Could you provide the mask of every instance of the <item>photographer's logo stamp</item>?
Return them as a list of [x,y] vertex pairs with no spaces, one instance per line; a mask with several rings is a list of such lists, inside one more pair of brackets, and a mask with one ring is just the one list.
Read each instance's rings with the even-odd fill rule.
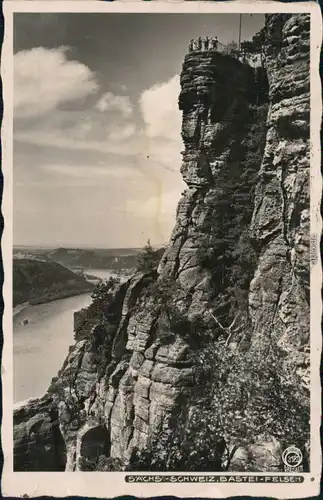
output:
[[301,472],[303,471],[303,467],[302,463],[303,459],[303,455],[300,449],[295,446],[291,446],[287,448],[286,448],[282,454],[282,460],[284,464],[284,471],[287,472]]

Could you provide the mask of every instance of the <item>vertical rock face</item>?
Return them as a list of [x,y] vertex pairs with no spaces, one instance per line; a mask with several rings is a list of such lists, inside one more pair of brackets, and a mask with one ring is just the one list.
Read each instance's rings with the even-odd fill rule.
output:
[[[297,367],[305,385],[309,327],[308,283],[309,169],[308,125],[309,121],[309,18],[302,15],[289,16],[271,15],[266,20],[266,64],[268,80],[264,72],[260,79],[250,67],[231,57],[214,52],[195,52],[187,55],[183,65],[179,106],[183,113],[182,137],[184,144],[182,174],[187,186],[178,206],[174,230],[157,272],[136,274],[120,287],[116,286],[108,300],[104,298],[98,311],[91,310],[84,324],[84,312],[76,318],[76,342],[50,390],[66,452],[66,470],[86,470],[99,459],[109,461],[110,467],[127,467],[137,450],[146,450],[157,439],[163,424],[181,408],[190,409],[203,392],[197,362],[202,347],[229,333],[228,326],[233,320],[238,323],[241,331],[248,330],[249,349],[255,349],[272,339],[287,352],[286,363],[292,361]],[[35,470],[31,461],[24,462],[21,453],[25,442],[31,450],[35,446],[30,438],[28,408],[16,415],[16,470]],[[259,469],[276,470],[265,457],[280,448],[275,438],[270,438],[268,447],[258,443]],[[236,469],[245,470],[244,459],[250,451],[241,448]],[[43,434],[41,448],[51,436]],[[237,345],[241,339],[241,334],[231,339]],[[219,323],[217,310],[225,317]]]
[[258,343],[264,342],[264,338],[273,337],[277,343],[283,347],[289,355],[287,359],[297,366],[305,386],[308,386],[309,342],[309,289],[310,171],[309,123],[310,119],[310,84],[309,80],[310,20],[309,15],[282,16],[273,15],[267,17],[266,28],[268,42],[266,48],[266,65],[270,88],[269,93],[270,103],[267,123],[268,129],[265,149],[255,196],[255,206],[252,220],[251,229],[260,246],[261,250],[255,276],[250,285],[249,304],[253,327],[253,342]]

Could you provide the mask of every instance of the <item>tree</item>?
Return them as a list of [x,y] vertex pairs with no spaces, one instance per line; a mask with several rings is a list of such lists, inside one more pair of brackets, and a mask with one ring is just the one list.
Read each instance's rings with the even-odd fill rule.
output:
[[158,320],[156,324],[158,326],[157,331],[158,338],[164,340],[177,335],[183,339],[193,341],[200,341],[204,339],[204,334],[207,328],[202,313],[196,314],[192,317],[188,318],[186,312],[191,301],[192,293],[182,288],[178,280],[171,276],[158,277],[158,279],[148,288],[148,295],[152,298],[156,316]]
[[[226,316],[225,327],[232,322],[238,310],[247,312],[248,307],[247,302],[249,284],[253,276],[258,259],[259,249],[251,234],[249,226],[254,208],[254,194],[264,149],[267,130],[266,129],[267,103],[261,106],[250,104],[242,117],[243,121],[243,135],[232,146],[227,168],[220,170],[217,176],[217,183],[218,191],[214,195],[212,205],[206,214],[200,239],[197,254],[198,264],[203,268],[209,270],[211,275],[210,298],[215,316],[222,322],[222,317]],[[255,99],[253,95],[249,98]]]
[[225,337],[225,345],[228,345],[233,335],[235,335],[239,333],[243,330],[246,325],[242,322],[240,322],[237,326],[237,322],[239,318],[239,314],[236,315],[233,320],[228,327],[225,327],[213,313],[211,309],[210,312],[209,310],[211,316],[214,320],[216,324],[220,329],[222,333]]
[[128,470],[144,471],[191,471],[218,472],[222,470],[221,462],[225,448],[225,444],[222,438],[218,434],[218,428],[215,415],[210,412],[208,408],[196,405],[188,409],[184,404],[180,412],[176,412],[168,419],[164,422],[160,431],[153,440],[148,449],[139,451],[135,449],[128,466]]
[[256,441],[259,436],[266,434],[273,436],[280,442],[283,448],[293,444],[303,450],[309,438],[309,402],[304,391],[301,389],[296,367],[285,364],[283,352],[273,343],[269,341],[258,346],[253,346],[248,352],[234,351],[227,349],[225,341],[220,339],[214,345],[210,344],[203,349],[200,354],[202,366],[209,366],[208,375],[205,379],[205,393],[209,395],[209,409],[210,413],[217,416],[218,434],[224,438],[227,443],[231,443],[232,448],[249,445]]
[[100,281],[96,286],[93,291],[91,295],[92,303],[89,308],[89,316],[93,315],[97,315],[102,316],[108,309],[114,298],[116,289],[120,284],[120,279],[118,278],[111,277],[106,281]]
[[103,302],[111,300],[113,297],[113,288],[120,283],[120,279],[111,277],[106,281],[100,281],[96,286],[93,291],[91,295],[91,298],[95,301]]
[[95,471],[106,472],[111,472],[120,471],[124,470],[124,464],[122,460],[118,458],[110,457],[108,457],[104,455],[100,455],[95,461],[94,468]]
[[243,55],[251,57],[257,55],[259,55],[262,67],[264,64],[265,55],[264,50],[265,38],[264,33],[265,32],[261,31],[257,33],[252,37],[252,40],[243,41],[241,44],[241,51],[245,54]]
[[115,311],[117,302],[114,300],[120,288],[121,280],[117,278],[110,277],[108,280],[99,282],[93,290],[91,296],[92,302],[88,307],[83,309],[77,313],[77,320],[74,321],[75,338],[78,340],[91,338],[94,325],[102,324],[107,320],[113,321],[115,316]]
[[239,55],[239,49],[238,45],[235,41],[231,41],[226,45],[225,52],[226,54],[231,56],[234,57],[238,57]]
[[137,263],[137,271],[149,273],[156,269],[156,268],[158,264],[159,256],[159,252],[155,251],[151,245],[151,243],[149,239],[144,247],[143,251],[138,254]]

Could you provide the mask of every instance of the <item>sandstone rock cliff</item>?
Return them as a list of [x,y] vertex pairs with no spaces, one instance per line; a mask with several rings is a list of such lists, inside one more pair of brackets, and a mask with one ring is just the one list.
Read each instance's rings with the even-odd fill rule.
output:
[[[249,303],[253,325],[253,341],[258,343],[258,336],[265,337],[272,335],[292,356],[296,356],[300,370],[308,364],[309,356],[308,348],[309,342],[309,235],[310,215],[309,211],[310,181],[309,171],[310,159],[309,134],[310,106],[309,55],[309,16],[293,16],[286,19],[278,15],[269,17],[266,25],[267,33],[276,42],[266,46],[266,64],[270,87],[270,104],[267,123],[268,129],[264,154],[256,190],[254,211],[250,230],[259,243],[261,250],[256,272],[250,286]],[[305,369],[303,380],[304,385],[308,382]]]
[[[224,407],[212,406],[206,389],[211,382],[214,400],[225,393],[230,377],[237,382],[244,359],[255,360],[266,354],[269,343],[282,349],[283,357],[281,362],[294,367],[306,393],[309,337],[308,257],[309,225],[309,19],[307,15],[269,15],[266,20],[266,70],[257,75],[249,66],[223,54],[193,52],[185,57],[181,78],[180,108],[183,113],[182,135],[184,148],[181,172],[187,185],[178,206],[175,226],[167,249],[156,272],[137,274],[119,287],[116,283],[98,309],[92,307],[82,328],[80,315],[76,327],[76,342],[50,390],[51,417],[44,408],[46,399],[39,402],[39,414],[49,425],[38,436],[37,445],[30,437],[30,422],[37,414],[37,403],[16,413],[15,470],[41,470],[41,463],[24,460],[22,454],[27,447],[32,457],[36,445],[39,454],[46,450],[61,459],[65,453],[66,470],[108,470],[140,467],[140,452],[159,447],[159,469],[168,470],[171,459],[162,457],[170,445],[163,433],[166,429],[179,427],[182,418],[216,438],[210,441],[208,454],[209,470],[280,470],[281,448],[289,438],[270,428],[270,414],[259,431],[259,422],[252,426],[253,440],[240,442],[233,431],[239,417]],[[214,428],[223,411],[233,415],[232,424]],[[186,463],[190,470],[199,470],[201,457],[189,456]],[[58,453],[51,435],[58,428],[63,445]],[[197,420],[204,410],[213,421]],[[52,458],[47,466],[57,470],[57,458]],[[226,365],[217,371],[221,364],[222,352]],[[200,445],[197,437],[190,449]]]

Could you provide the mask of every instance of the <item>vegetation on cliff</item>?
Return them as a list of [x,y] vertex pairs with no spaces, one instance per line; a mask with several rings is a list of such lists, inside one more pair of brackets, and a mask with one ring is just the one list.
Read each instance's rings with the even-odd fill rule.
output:
[[[75,314],[74,331],[75,329],[75,338],[79,340],[88,337],[92,327],[95,325],[108,322],[112,325],[117,321],[118,317],[116,305],[116,294],[119,296],[118,290],[122,290],[120,277],[110,277],[109,279],[100,281],[94,288],[91,296],[92,302],[88,308],[82,310]],[[156,273],[157,267],[165,248],[153,249],[149,240],[143,249],[137,254],[135,262],[136,266],[134,271],[140,273],[148,274]]]
[[266,122],[268,105],[265,103],[259,106],[251,104],[245,111],[244,125],[246,133],[243,139],[232,149],[230,157],[230,168],[220,170],[217,179],[218,194],[214,202],[214,208],[204,226],[204,236],[198,249],[198,261],[201,267],[210,270],[212,275],[212,292],[216,302],[216,308],[220,316],[226,316],[228,325],[233,319],[237,310],[246,310],[249,285],[254,273],[258,255],[257,242],[252,239],[248,228],[253,212],[255,187],[264,149],[267,129]]
[[[264,466],[270,467],[278,472],[284,472],[284,466],[281,455],[283,450],[290,446],[297,446],[303,454],[303,467],[305,472],[309,470],[308,440],[310,439],[308,393],[299,386],[299,378],[294,365],[283,365],[284,352],[271,342],[256,349],[236,349],[236,345],[229,345],[221,338],[214,342],[203,343],[197,354],[196,364],[199,367],[194,391],[188,407],[183,399],[182,405],[177,406],[147,450],[135,450],[126,469],[144,471],[194,471],[213,472],[229,470],[253,471],[257,470],[257,446],[272,448],[272,463],[265,462]],[[247,450],[247,455],[239,456],[240,449]]]
[[108,320],[111,323],[115,322],[116,308],[115,294],[121,285],[121,282],[119,278],[110,277],[108,280],[99,282],[94,288],[91,295],[92,301],[90,306],[75,313],[74,322],[75,339],[79,340],[90,337],[92,327],[103,322]]
[[142,251],[138,253],[137,260],[136,270],[139,272],[151,272],[158,268],[157,267],[165,250],[163,247],[155,250],[152,246],[149,238]]

